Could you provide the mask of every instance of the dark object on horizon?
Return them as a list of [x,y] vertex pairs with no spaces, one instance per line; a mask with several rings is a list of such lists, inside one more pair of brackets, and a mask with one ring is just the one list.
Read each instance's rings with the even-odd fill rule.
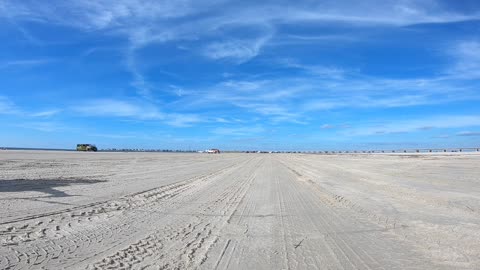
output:
[[92,151],[96,152],[98,150],[96,146],[91,144],[77,144],[77,146],[76,150],[79,151]]

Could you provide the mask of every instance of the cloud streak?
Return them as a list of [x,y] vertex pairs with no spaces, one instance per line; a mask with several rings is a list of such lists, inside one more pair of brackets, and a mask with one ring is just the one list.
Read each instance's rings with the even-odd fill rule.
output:
[[8,61],[0,62],[0,69],[17,68],[28,68],[46,64],[52,62],[52,60],[50,59],[25,59],[23,60],[12,60]]
[[460,132],[456,134],[457,136],[470,137],[475,137],[480,136],[480,132],[466,131],[462,131],[464,132]]
[[[456,13],[446,9],[435,1],[381,1],[364,1],[360,4],[356,1],[333,1],[301,2],[294,6],[289,2],[273,2],[269,3],[218,1],[199,1],[183,0],[163,2],[153,1],[127,0],[92,2],[78,0],[70,1],[51,1],[49,6],[35,1],[21,1],[5,0],[0,7],[0,16],[19,21],[30,21],[71,27],[87,31],[105,31],[115,35],[121,35],[127,38],[134,49],[156,42],[165,42],[173,40],[198,38],[231,29],[246,27],[275,27],[285,24],[302,24],[345,23],[363,27],[386,26],[397,27],[425,23],[446,23],[480,19],[480,12],[466,14]],[[214,59],[234,58],[240,61],[256,56],[269,39],[268,34],[267,37],[252,39],[230,40],[219,40],[207,46],[207,55]]]
[[100,99],[89,101],[79,106],[73,106],[72,109],[73,111],[87,116],[128,117],[136,118],[141,119],[164,119],[165,115],[157,110],[156,108],[151,105],[143,103],[123,100],[111,99]]
[[255,39],[245,40],[230,40],[212,43],[208,45],[204,51],[204,54],[208,57],[215,60],[222,59],[230,59],[239,63],[243,63],[255,57],[259,54],[261,49],[268,41],[271,37],[271,33],[268,34]]
[[17,107],[11,100],[6,97],[0,96],[0,114],[4,114],[6,115],[11,114],[15,114],[19,113],[19,109]]
[[467,40],[463,41],[457,42],[449,52],[452,56],[454,61],[453,67],[448,71],[449,74],[457,78],[464,79],[476,79],[480,78],[480,41],[476,40]]
[[[109,35],[124,37],[128,43],[125,49],[126,68],[132,75],[132,84],[139,96],[150,101],[154,100],[153,93],[154,87],[138,67],[135,52],[150,44],[184,40],[209,40],[199,52],[211,60],[226,60],[241,64],[257,57],[274,37],[280,25],[323,25],[327,23],[345,24],[368,28],[380,26],[397,27],[428,23],[447,23],[480,19],[480,10],[468,13],[453,12],[435,1],[380,1],[364,1],[360,4],[355,1],[333,1],[305,2],[292,6],[287,2],[275,2],[269,3],[217,1],[198,1],[184,0],[163,2],[153,1],[125,0],[94,2],[77,0],[71,1],[52,1],[49,6],[35,1],[19,1],[5,0],[0,7],[0,16],[16,21],[27,21],[71,27],[85,32],[100,31]],[[468,71],[470,75],[478,76],[472,70],[479,70],[478,58],[479,52],[478,42],[466,42],[457,46],[459,63],[453,70],[457,75]],[[301,69],[313,76],[340,79],[345,76],[344,70],[334,67],[316,65],[308,66],[289,60],[285,65],[291,68]],[[315,109],[330,108],[339,106],[339,102],[319,100],[305,106]],[[35,65],[42,64],[46,60],[22,60],[4,63],[3,67]],[[419,97],[403,97],[403,100],[384,100],[391,104],[426,103]],[[230,33],[234,31],[253,29],[261,29],[254,37],[233,37]]]
[[345,134],[352,136],[366,136],[384,134],[395,134],[422,131],[433,129],[446,129],[457,128],[476,127],[480,126],[480,115],[439,115],[431,117],[406,120],[390,121],[392,123],[374,127],[354,127],[348,130]]
[[51,110],[47,110],[36,112],[31,114],[31,116],[36,117],[51,117],[60,113],[63,110],[57,109],[53,109]]
[[196,114],[167,113],[159,110],[156,105],[141,100],[115,99],[98,99],[96,100],[88,101],[81,105],[71,107],[70,110],[75,113],[90,117],[115,117],[121,119],[134,119],[144,121],[158,121],[174,127],[189,127],[196,124],[211,121],[207,118]]
[[347,73],[340,77],[319,77],[311,74],[299,75],[288,75],[273,79],[255,80],[229,80],[221,82],[211,87],[190,91],[189,95],[175,102],[179,106],[193,108],[210,108],[214,105],[227,107],[231,105],[257,115],[278,121],[304,123],[312,112],[323,111],[389,109],[439,105],[465,101],[480,100],[480,95],[474,85],[463,85],[456,81],[446,77],[409,79],[387,79],[352,75]]
[[239,136],[239,137],[256,135],[262,133],[266,131],[264,127],[257,125],[255,126],[251,126],[229,127],[220,127],[216,128],[211,132],[214,134],[224,136]]

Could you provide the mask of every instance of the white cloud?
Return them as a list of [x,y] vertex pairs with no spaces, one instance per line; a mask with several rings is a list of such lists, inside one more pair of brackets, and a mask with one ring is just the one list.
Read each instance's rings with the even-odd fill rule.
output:
[[139,100],[100,99],[87,102],[81,105],[70,108],[73,112],[81,114],[85,116],[100,117],[113,117],[129,119],[135,119],[145,121],[158,121],[174,127],[187,127],[202,122],[208,122],[208,119],[195,114],[167,113],[160,111],[154,104]]
[[327,78],[336,79],[342,79],[346,72],[342,69],[340,68],[323,66],[315,65],[307,65],[301,64],[294,60],[295,59],[285,58],[287,59],[282,59],[279,61],[281,65],[283,65],[288,68],[293,68],[303,70],[313,75],[314,75]]
[[367,93],[353,95],[349,97],[342,97],[326,99],[315,99],[306,103],[304,108],[307,110],[326,110],[342,108],[387,108],[404,107],[442,103],[447,101],[441,98],[437,99],[426,94],[424,95],[412,95],[407,92],[407,93],[402,94],[392,97],[385,95],[374,95]]
[[162,119],[166,116],[151,105],[138,102],[121,100],[109,99],[99,99],[95,100],[89,101],[81,105],[72,107],[73,111],[77,112],[84,115],[91,116],[98,116],[129,117],[141,119]]
[[127,139],[136,138],[141,137],[137,135],[133,135],[115,134],[105,134],[101,133],[91,134],[89,132],[88,136],[95,137],[99,137],[113,139]]
[[188,127],[201,122],[207,121],[198,115],[190,114],[169,114],[165,117],[167,118],[166,123],[169,125],[176,127]]
[[135,55],[135,51],[132,49],[128,49],[126,53],[126,66],[128,70],[133,76],[132,86],[137,90],[137,94],[145,99],[149,100],[153,100],[152,93],[152,86],[147,81],[144,76],[140,71],[137,65]]
[[298,112],[294,112],[290,106],[280,104],[272,103],[264,103],[251,100],[253,101],[247,101],[235,102],[231,103],[236,106],[247,110],[268,118],[273,122],[289,122],[293,123],[304,124],[305,122],[301,120],[304,117]]
[[69,128],[62,124],[55,122],[48,122],[42,121],[40,122],[23,122],[15,125],[15,126],[28,129],[31,129],[44,132],[55,132],[68,130],[72,130],[72,128]]
[[313,2],[301,1],[296,5],[288,5],[282,2],[260,3],[253,2],[249,3],[226,1],[216,1],[212,0],[202,1],[181,0],[162,2],[150,0],[145,1],[137,0],[109,0],[97,2],[78,0],[69,1],[51,0],[48,5],[34,1],[21,1],[5,0],[0,6],[0,14],[7,17],[63,24],[85,29],[96,29],[115,28],[159,20],[169,20],[201,14],[207,11],[218,15],[212,11],[218,10],[225,14],[225,20],[251,22],[277,21],[282,22],[305,20],[324,21],[342,21],[356,23],[368,23],[405,25],[419,23],[437,23],[461,21],[478,18],[477,14],[472,15],[456,13],[447,10],[436,1],[398,1],[390,0],[378,2],[373,0],[360,2],[356,1],[317,1]]
[[462,131],[464,132],[460,132],[455,135],[459,136],[480,136],[480,132],[468,131]]
[[[293,5],[278,2],[264,3],[253,3],[218,1],[191,1],[185,0],[165,2],[132,0],[110,0],[98,2],[76,0],[72,1],[52,1],[47,4],[36,1],[19,1],[7,0],[0,2],[0,17],[7,17],[12,21],[30,21],[67,26],[89,33],[98,33],[123,37],[128,42],[124,51],[126,69],[132,74],[132,84],[143,101],[96,100],[74,108],[75,111],[84,115],[125,117],[160,120],[175,126],[183,126],[204,121],[201,117],[194,114],[176,114],[161,112],[153,103],[155,86],[149,80],[136,55],[137,50],[153,43],[184,40],[197,41],[199,51],[214,60],[228,60],[239,63],[248,61],[261,54],[277,35],[276,28],[280,25],[300,25],[347,24],[359,27],[394,27],[422,23],[446,23],[480,18],[479,13],[462,14],[449,11],[435,1],[341,1],[310,1]],[[311,111],[345,108],[388,108],[447,103],[458,100],[473,100],[479,98],[478,90],[466,88],[444,78],[390,80],[350,76],[349,71],[334,66],[308,65],[290,60],[283,63],[283,68],[295,68],[302,71],[302,76],[288,76],[278,79],[267,80],[257,79],[231,80],[198,90],[181,89],[177,93],[180,105],[197,105],[212,108],[212,104],[237,107],[275,121],[289,121],[301,123]],[[455,47],[456,66],[452,69],[455,74],[478,74],[480,47],[478,41],[465,41]],[[290,36],[305,41],[318,42],[346,37],[331,35],[319,36]],[[42,63],[42,59],[5,62],[4,67],[37,65]],[[233,34],[246,29],[256,34],[242,36]],[[0,112],[6,111],[5,106],[0,99]]]
[[459,42],[451,49],[449,53],[453,56],[454,60],[453,66],[448,72],[452,75],[458,78],[469,79],[475,79],[480,78],[480,41],[468,40],[470,41],[463,41]]
[[470,20],[478,18],[478,14],[473,15],[459,14],[443,9],[441,5],[436,1],[397,1],[393,0],[379,1],[370,0],[372,1],[330,1],[320,2],[313,7],[297,10],[290,16],[299,20],[334,21],[364,25],[376,25],[380,24],[401,26],[424,23],[443,23]]
[[215,117],[214,120],[214,122],[221,123],[230,123],[233,122],[222,117]]
[[215,59],[233,58],[239,61],[245,61],[257,55],[270,37],[269,35],[258,38],[224,40],[220,34],[223,30],[241,27],[271,28],[269,34],[279,24],[346,23],[369,27],[379,25],[402,26],[421,23],[444,23],[479,19],[479,13],[463,14],[449,11],[435,1],[361,1],[326,1],[300,2],[295,5],[280,2],[262,3],[252,2],[248,3],[210,0],[204,1],[182,0],[161,2],[157,1],[125,0],[89,1],[77,0],[71,1],[51,0],[47,4],[36,1],[24,1],[4,0],[0,6],[0,16],[6,17],[14,21],[31,21],[68,26],[86,31],[100,30],[112,34],[125,36],[134,48],[142,47],[150,43],[209,36],[221,37],[218,41],[210,44],[207,55]]
[[480,115],[438,115],[425,118],[420,118],[396,121],[388,121],[391,123],[373,127],[357,127],[349,129],[348,134],[356,136],[365,136],[379,134],[387,134],[404,133],[417,131],[421,131],[428,127],[428,129],[437,129],[456,128],[475,127],[480,126]]
[[20,2],[16,1],[3,1],[0,7],[1,15],[13,18],[18,18],[24,20],[30,20],[64,25],[89,30],[97,29],[116,28],[133,24],[150,21],[154,19],[163,18],[169,19],[184,16],[194,11],[194,1],[171,1],[167,2],[132,0],[109,0],[97,2],[79,0],[67,1],[58,1],[52,0],[47,4],[29,0]]
[[0,62],[0,69],[12,68],[25,67],[32,67],[41,65],[46,64],[53,61],[50,59],[25,59],[21,60],[12,60],[8,61]]
[[178,100],[176,104],[183,107],[196,108],[208,108],[222,106],[227,107],[231,105],[271,119],[277,116],[277,120],[286,119],[292,121],[304,122],[306,117],[313,111],[349,109],[392,108],[445,104],[460,101],[480,100],[480,95],[476,88],[458,84],[457,81],[444,78],[414,79],[386,79],[371,77],[362,77],[358,78],[349,74],[341,77],[325,78],[307,74],[305,75],[290,75],[268,80],[228,80],[207,88],[191,91],[188,97]]
[[208,45],[204,51],[204,54],[208,57],[214,59],[231,59],[239,63],[245,62],[255,57],[259,54],[261,49],[271,37],[269,33],[268,35],[256,39],[246,40],[231,40],[219,42],[215,42]]
[[438,139],[445,139],[450,138],[450,135],[444,134],[440,135],[431,136],[433,137],[431,138]]
[[252,126],[232,127],[221,127],[213,129],[212,132],[214,134],[224,136],[249,136],[254,135],[265,132],[267,130],[261,126],[256,125],[258,126]]
[[0,114],[15,114],[19,113],[19,111],[17,107],[11,100],[6,97],[4,97],[0,96]]
[[51,110],[47,110],[36,112],[31,114],[31,116],[36,117],[50,117],[54,115],[58,114],[63,110],[57,109],[53,109]]
[[304,110],[308,111],[327,110],[344,107],[347,107],[350,101],[346,100],[325,99],[314,99],[316,100],[311,100],[305,103],[302,107]]
[[6,97],[2,96],[0,96],[0,114],[6,114],[13,115],[27,118],[36,117],[50,117],[57,114],[61,112],[63,110],[58,109],[54,109],[46,110],[35,112],[28,112],[18,106],[10,99]]
[[218,88],[227,88],[243,92],[254,92],[259,90],[267,84],[270,82],[265,80],[261,81],[241,81],[229,80],[219,83]]
[[[199,51],[209,58],[215,60],[228,60],[238,63],[244,63],[258,56],[276,35],[276,28],[280,25],[349,24],[361,27],[387,26],[394,27],[422,23],[444,23],[480,19],[480,13],[473,12],[469,14],[456,13],[447,9],[436,1],[361,1],[307,1],[294,4],[278,2],[262,3],[252,3],[209,0],[204,1],[182,0],[161,2],[157,1],[124,0],[90,1],[77,0],[69,1],[53,0],[48,2],[3,0],[0,5],[0,17],[7,17],[10,21],[17,22],[29,21],[66,26],[90,33],[99,31],[103,34],[123,37],[128,43],[125,53],[126,68],[132,75],[132,84],[139,96],[148,101],[154,100],[153,91],[155,87],[144,74],[138,63],[135,52],[149,44],[183,40],[199,40],[208,39],[208,43],[198,42],[203,47]],[[479,48],[478,43],[467,43],[459,45],[458,52],[461,60],[454,70],[457,74],[466,71],[480,70],[478,62]],[[336,67],[315,65],[309,66],[291,62],[290,67],[301,69],[313,76],[341,80],[345,75],[345,71]],[[274,91],[263,91],[263,96],[254,97],[272,100],[285,99],[305,90],[300,87],[287,87],[278,85]],[[385,104],[379,104],[380,98],[376,103],[380,106],[401,106],[426,103],[419,96],[405,95],[392,100],[383,100]],[[333,108],[345,104],[344,100],[316,99],[309,107],[313,109]],[[4,63],[2,67],[34,65],[41,64],[43,60],[24,60],[14,62]],[[358,85],[342,83],[335,87],[372,87],[372,82],[363,85],[359,82],[354,82]],[[255,29],[256,35],[246,37],[233,34],[245,30]],[[318,37],[300,36],[301,39],[319,43]],[[233,94],[229,96],[224,95],[225,98],[234,98]],[[235,98],[244,98],[238,94]],[[374,102],[370,100],[366,104]]]

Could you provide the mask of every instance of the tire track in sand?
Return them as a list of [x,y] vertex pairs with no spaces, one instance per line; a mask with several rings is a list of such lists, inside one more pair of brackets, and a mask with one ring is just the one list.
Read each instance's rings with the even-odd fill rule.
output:
[[[245,164],[241,163],[227,166],[226,168],[192,179],[130,195],[120,200],[110,201],[101,205],[95,205],[95,208],[71,213],[62,213],[39,225],[44,226],[51,225],[47,228],[21,225],[17,231],[15,226],[11,231],[11,235],[7,230],[6,239],[12,241],[0,246],[1,254],[0,265],[5,268],[23,268],[33,264],[38,259],[37,265],[52,264],[52,260],[64,264],[64,262],[74,262],[98,249],[99,244],[103,250],[106,246],[114,247],[121,244],[122,240],[114,240],[106,237],[114,234],[127,238],[138,234],[137,227],[149,220],[149,211],[138,211],[139,209],[151,207],[155,205],[162,204],[163,211],[168,212],[169,207],[173,207],[174,202],[168,202],[179,196],[187,198],[189,193],[199,192],[205,187],[207,183]],[[48,250],[49,254],[38,255],[40,250]],[[18,236],[28,234],[30,238],[25,239]],[[65,227],[65,230],[57,230],[58,226]],[[31,233],[26,233],[25,229],[30,229]],[[70,229],[63,224],[70,224]],[[27,247],[25,243],[31,244]],[[101,211],[98,209],[107,209]]]
[[90,266],[91,269],[106,269],[111,268],[122,269],[155,267],[161,269],[190,269],[199,267],[207,260],[210,247],[216,243],[219,233],[234,213],[245,195],[253,178],[252,174],[260,165],[260,161],[257,159],[252,162],[209,185],[209,193],[207,197],[203,194],[198,194],[194,201],[200,200],[200,203],[187,205],[173,216],[171,220],[167,221],[163,228],[115,253],[104,258]]

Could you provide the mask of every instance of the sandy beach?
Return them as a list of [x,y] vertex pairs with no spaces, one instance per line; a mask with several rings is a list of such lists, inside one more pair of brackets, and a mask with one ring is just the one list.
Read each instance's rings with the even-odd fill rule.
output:
[[0,269],[289,269],[480,269],[480,153],[374,154],[315,155],[311,154],[240,154],[134,153],[92,153],[49,151],[5,151],[0,151]]

